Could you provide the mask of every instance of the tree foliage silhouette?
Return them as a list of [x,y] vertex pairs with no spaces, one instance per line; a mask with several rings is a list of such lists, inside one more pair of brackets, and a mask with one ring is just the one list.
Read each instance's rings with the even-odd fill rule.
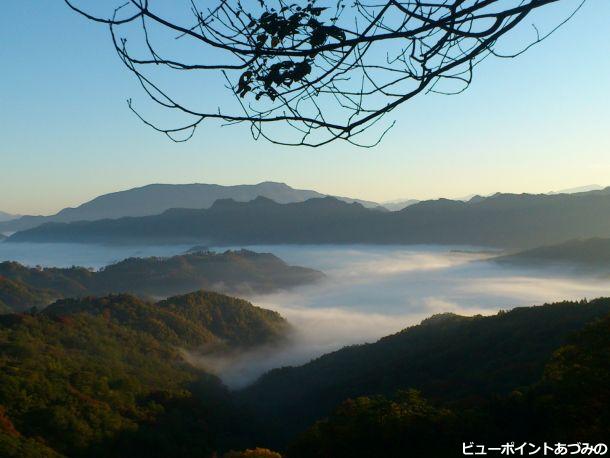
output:
[[[167,5],[153,0],[130,0],[105,14],[88,10],[74,0],[64,0],[71,8],[89,19],[109,26],[114,46],[123,63],[134,75],[154,103],[184,117],[179,120],[153,120],[136,109],[130,99],[129,106],[146,124],[177,141],[187,141],[204,121],[216,119],[228,124],[249,123],[254,138],[262,137],[279,144],[320,146],[338,139],[365,146],[377,144],[393,123],[381,124],[371,131],[372,139],[365,145],[358,137],[373,127],[388,113],[422,93],[459,94],[471,84],[474,67],[488,56],[514,57],[545,38],[574,15],[582,3],[556,28],[543,35],[534,25],[534,38],[523,48],[510,54],[502,54],[495,49],[498,42],[537,10],[560,0],[293,0],[216,0],[212,1],[184,0]],[[174,79],[177,72],[196,73],[207,97],[199,103],[200,94],[182,93],[184,86]],[[233,96],[216,105],[217,90],[214,84],[224,86]],[[179,122],[168,128],[166,122]]]

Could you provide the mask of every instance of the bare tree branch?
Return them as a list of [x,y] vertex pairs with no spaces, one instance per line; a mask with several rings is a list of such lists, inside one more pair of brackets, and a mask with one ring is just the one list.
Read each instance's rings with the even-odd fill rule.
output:
[[[277,0],[188,0],[156,3],[152,0],[129,0],[106,15],[87,11],[72,0],[65,0],[69,7],[88,19],[108,26],[116,52],[155,104],[187,118],[176,127],[163,127],[162,123],[150,121],[129,101],[129,107],[145,124],[177,141],[187,141],[204,121],[217,119],[227,124],[250,123],[253,138],[265,138],[277,144],[319,146],[339,139],[365,147],[377,144],[393,123],[376,130],[374,141],[366,146],[357,142],[359,136],[373,127],[388,113],[421,93],[457,94],[469,88],[476,65],[488,56],[515,57],[547,37],[574,15],[582,3],[562,22],[544,36],[535,27],[536,37],[523,49],[508,55],[495,50],[497,42],[537,10],[560,0],[350,0]],[[201,109],[188,97],[178,95],[181,87],[172,77],[166,89],[167,73],[199,74],[211,98],[224,88],[234,96],[213,108]]]

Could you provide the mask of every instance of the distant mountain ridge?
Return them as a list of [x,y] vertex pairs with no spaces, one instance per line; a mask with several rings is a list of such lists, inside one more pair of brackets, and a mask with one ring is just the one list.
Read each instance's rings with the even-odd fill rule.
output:
[[[229,198],[239,202],[246,202],[259,197],[265,197],[279,203],[301,202],[313,198],[321,198],[327,196],[316,191],[295,189],[283,183],[263,182],[255,185],[245,185],[227,186],[212,184],[154,184],[103,195],[74,208],[66,208],[52,216],[23,216],[0,224],[0,231],[17,231],[29,229],[48,222],[64,222],[87,221],[156,215],[172,208],[199,209],[209,208],[216,200]],[[379,207],[377,203],[345,197],[337,197],[338,199],[349,203],[357,202],[369,208]]]
[[381,212],[368,209],[357,203],[348,204],[331,197],[312,199],[303,202],[283,204],[261,197],[249,202],[236,202],[232,200],[218,200],[207,210],[171,209],[160,215],[65,224],[53,223],[14,234],[6,242],[72,242],[95,243],[202,243],[207,245],[306,244],[438,244],[471,245],[521,249],[561,243],[574,238],[610,237],[610,187],[603,190],[583,193],[550,195],[514,194],[500,194],[467,202],[444,199],[420,202],[397,212]]
[[591,184],[593,185],[588,185],[564,189],[557,191],[553,191],[547,194],[569,194],[603,190],[605,187],[597,184]]
[[20,215],[15,215],[1,211],[0,212],[0,222],[10,221],[15,219],[20,217],[18,216]]
[[580,239],[570,240],[564,243],[539,247],[493,258],[492,261],[503,263],[538,266],[572,266],[587,271],[592,270],[599,271],[610,272],[610,238],[596,238]]
[[[387,201],[380,203],[383,207],[391,211],[399,211],[409,206],[410,206],[423,201],[416,199],[397,199],[395,200]],[[571,194],[603,190],[605,187],[595,184],[565,189],[557,191],[553,191],[546,193],[547,195],[566,194]],[[502,193],[494,193],[488,195],[470,194],[462,197],[449,199],[451,200],[468,202],[471,201],[480,201],[490,197],[504,194]]]
[[420,202],[420,200],[414,199],[406,199],[404,200],[396,200],[383,202],[381,205],[385,208],[390,211],[399,211],[409,206]]

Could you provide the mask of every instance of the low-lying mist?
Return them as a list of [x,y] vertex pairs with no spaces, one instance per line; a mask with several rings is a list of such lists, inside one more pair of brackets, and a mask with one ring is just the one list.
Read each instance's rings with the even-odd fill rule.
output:
[[[301,364],[321,355],[348,345],[370,342],[419,322],[432,314],[450,312],[466,315],[495,313],[499,310],[563,300],[575,300],[610,295],[610,282],[606,279],[577,275],[566,270],[528,269],[486,261],[494,254],[474,248],[423,246],[255,246],[246,248],[260,252],[271,252],[289,263],[321,270],[327,274],[327,280],[319,284],[268,295],[246,297],[256,305],[277,311],[289,320],[295,330],[288,344],[278,347],[268,347],[246,352],[209,356],[187,354],[190,361],[216,373],[232,388],[243,387],[268,370],[286,365]],[[113,247],[69,244],[0,244],[0,260],[15,260],[30,265],[61,266],[79,265],[97,268],[130,256],[167,256],[182,253],[190,246]]]
[[296,328],[289,345],[279,348],[268,348],[222,357],[193,359],[199,364],[218,373],[230,387],[237,388],[247,385],[263,373],[273,368],[304,363],[321,355],[349,345],[371,342],[415,324],[433,314],[450,312],[464,315],[493,314],[499,310],[563,300],[572,300],[610,295],[610,282],[604,279],[570,275],[567,271],[522,269],[485,261],[494,254],[474,249],[469,251],[433,246],[404,247],[338,246],[257,246],[248,249],[272,252],[291,264],[303,265],[324,271],[329,278],[323,283],[269,295],[248,297],[254,304],[280,312]]

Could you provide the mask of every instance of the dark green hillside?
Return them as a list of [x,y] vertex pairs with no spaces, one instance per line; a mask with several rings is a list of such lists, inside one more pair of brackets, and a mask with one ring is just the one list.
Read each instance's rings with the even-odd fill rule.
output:
[[246,250],[220,252],[197,252],[165,258],[131,258],[106,267],[96,274],[94,280],[90,285],[90,289],[97,293],[125,291],[156,296],[166,296],[201,289],[209,289],[232,293],[266,293],[277,290],[320,281],[324,277],[321,272],[302,267],[288,265],[277,257],[269,253],[257,253]]
[[93,297],[61,300],[48,307],[41,313],[50,317],[62,317],[80,313],[103,317],[119,325],[148,334],[156,339],[175,345],[186,347],[196,347],[208,344],[218,344],[226,342],[233,346],[253,346],[278,341],[285,337],[289,329],[287,322],[276,312],[256,307],[247,301],[220,294],[200,291],[181,296],[173,297],[155,304],[140,299],[134,296],[125,294],[97,298]]
[[562,303],[518,309],[488,317],[437,316],[373,344],[352,347],[324,356],[302,367],[274,370],[249,389],[229,394],[216,378],[186,364],[180,351],[222,342],[233,347],[248,347],[281,339],[288,326],[278,315],[214,293],[194,293],[153,304],[129,295],[59,301],[38,314],[0,315],[0,457],[76,456],[222,457],[224,451],[246,449],[223,457],[279,457],[265,447],[284,449],[286,458],[439,457],[461,456],[461,442],[474,440],[491,446],[511,441],[601,442],[610,436],[610,368],[610,299]]
[[208,457],[216,450],[226,446],[223,442],[237,424],[226,390],[216,378],[190,366],[182,359],[181,349],[198,349],[202,344],[215,343],[244,348],[275,341],[282,338],[287,330],[286,322],[277,314],[251,306],[247,302],[216,294],[200,293],[174,298],[157,305],[127,295],[60,301],[36,315],[5,315],[0,317],[0,456],[53,456],[49,450],[68,456],[187,456]]
[[461,448],[462,441],[473,439],[478,436],[468,436],[460,415],[448,408],[435,405],[423,398],[416,390],[404,390],[389,398],[380,395],[346,400],[332,412],[328,418],[318,421],[291,444],[287,454],[287,458],[358,458],[381,457],[388,458],[421,457],[446,458],[463,456]]
[[571,266],[583,269],[610,272],[610,238],[592,238],[588,239],[580,239],[572,240],[559,244],[546,246],[523,251],[493,259],[495,262],[525,265],[538,266]]
[[543,378],[526,400],[528,404],[538,404],[540,413],[544,418],[541,424],[547,425],[544,429],[551,432],[552,436],[576,440],[586,437],[591,441],[606,442],[610,436],[610,374],[610,315],[589,325],[556,352],[547,367]]
[[44,307],[59,296],[50,291],[31,287],[24,283],[18,280],[13,281],[1,276],[0,277],[0,313],[21,312],[28,310],[33,307]]
[[463,456],[462,443],[474,443],[494,447],[513,442],[516,447],[527,443],[524,454],[529,454],[544,443],[553,444],[606,444],[610,433],[610,357],[610,314],[588,325],[568,340],[566,344],[555,351],[545,367],[543,376],[529,386],[514,390],[506,396],[443,405],[428,401],[415,391],[400,391],[390,397],[377,395],[346,400],[326,418],[317,422],[293,442],[287,453],[287,458],[367,458],[373,456],[394,458],[427,456],[442,458]]
[[[38,293],[38,297],[22,294],[10,302],[4,301],[6,306],[15,311],[26,310],[33,306],[45,306],[54,298],[109,294],[114,293],[132,293],[147,297],[165,297],[202,289],[231,293],[265,293],[315,282],[324,278],[324,274],[312,269],[288,265],[280,259],[271,254],[240,250],[221,253],[197,252],[165,258],[131,258],[109,266],[99,271],[94,271],[80,267],[64,268],[29,268],[15,262],[0,262],[0,277],[19,285],[23,289],[44,290],[45,295]],[[0,302],[3,297],[0,291]]]
[[426,397],[441,401],[484,399],[488,396],[506,394],[519,387],[531,384],[541,376],[545,365],[554,350],[565,343],[570,334],[583,328],[585,324],[610,312],[610,299],[600,299],[587,303],[567,302],[537,307],[519,308],[490,317],[464,317],[453,315],[440,315],[372,344],[350,347],[321,357],[303,366],[275,370],[262,377],[258,382],[241,393],[242,399],[264,418],[264,429],[268,430],[270,437],[287,439],[316,420],[330,413],[332,409],[345,399],[376,394],[391,395],[397,390],[411,388],[421,390]]
[[24,283],[32,287],[49,290],[59,297],[79,296],[88,294],[88,290],[87,285],[94,274],[91,270],[82,267],[60,268],[49,267],[45,268],[39,267],[32,268],[24,266],[16,262],[7,261],[0,263],[0,275],[8,279]]
[[202,291],[180,296],[173,297],[158,303],[158,307],[165,311],[183,316],[186,320],[199,324],[211,332],[221,341],[227,341],[236,346],[251,346],[274,342],[285,338],[290,328],[287,322],[276,312],[254,306],[245,300],[230,297],[216,293]]
[[[173,408],[172,403],[187,402],[195,409],[203,409],[186,388],[202,376],[183,363],[177,350],[147,335],[117,325],[100,316],[96,317],[86,314],[76,314],[62,319],[52,319],[46,316],[1,317],[0,338],[0,403],[14,428],[22,437],[41,441],[60,453],[70,456],[107,456],[123,442],[130,448],[130,442],[157,440],[148,434],[159,435],[159,440],[166,441],[170,439],[163,430],[156,427]],[[210,434],[203,429],[200,447],[204,450],[212,447]],[[205,428],[209,413],[197,421]]]

